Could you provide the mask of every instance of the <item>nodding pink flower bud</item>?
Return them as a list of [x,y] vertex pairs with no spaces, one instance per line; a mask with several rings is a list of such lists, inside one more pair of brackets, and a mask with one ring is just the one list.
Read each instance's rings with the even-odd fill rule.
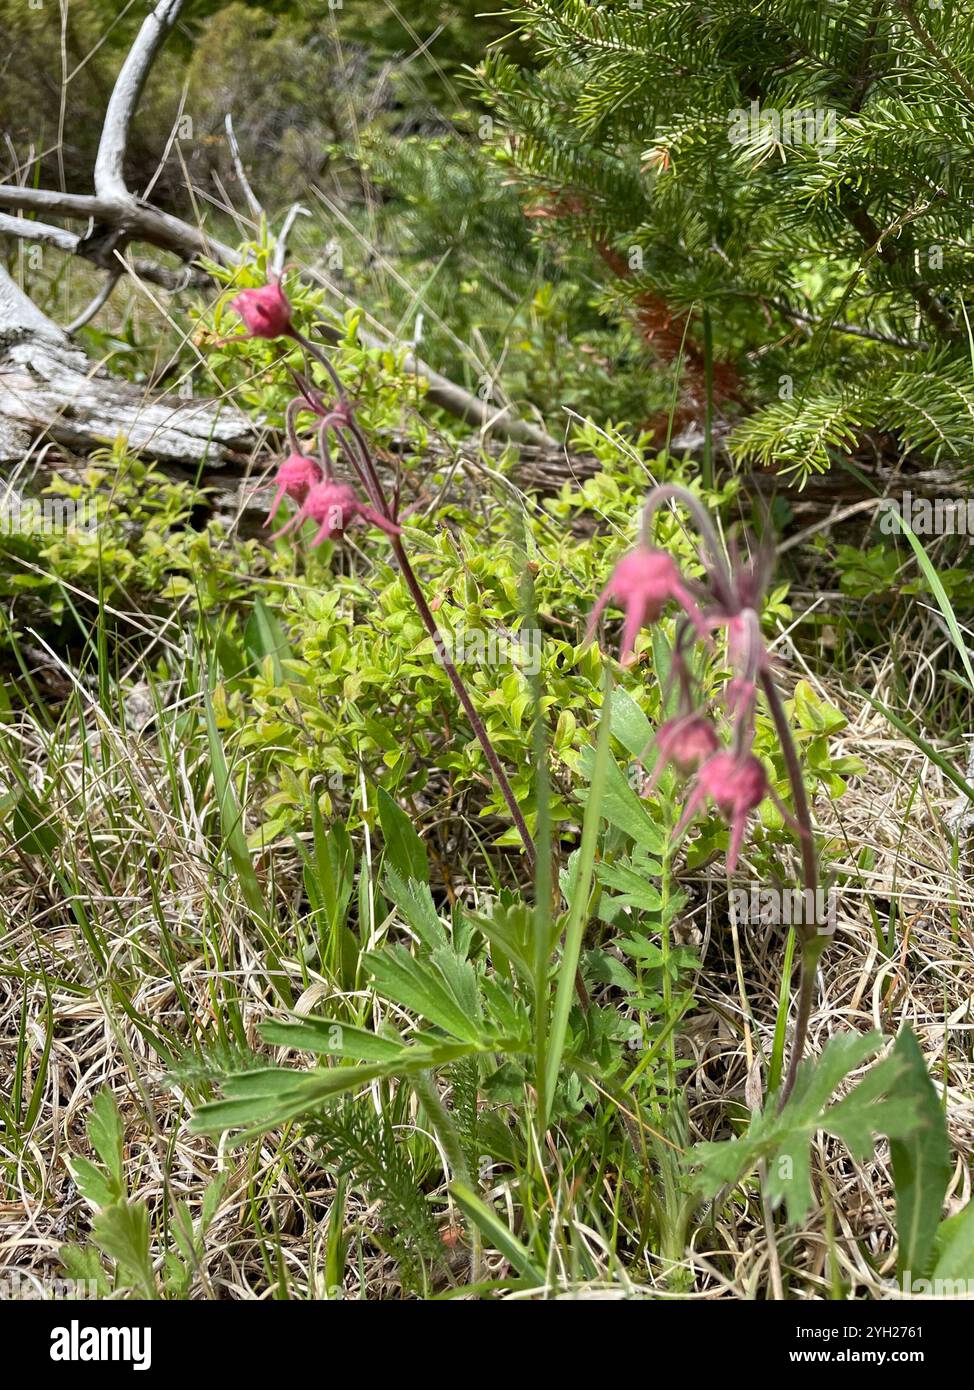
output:
[[291,306],[278,281],[274,280],[261,287],[243,290],[231,301],[230,306],[242,319],[247,330],[244,336],[274,339],[292,333]]
[[325,482],[317,485],[309,491],[303,507],[304,514],[318,524],[319,528],[311,543],[313,548],[333,535],[341,535],[347,527],[359,514],[360,504],[351,485],[335,482]]
[[642,626],[658,621],[667,602],[672,599],[683,608],[702,636],[707,630],[705,620],[685,585],[678,567],[669,555],[662,551],[641,544],[621,558],[598,599],[589,621],[586,640],[591,640],[597,622],[610,597],[625,608],[625,618],[619,658],[625,663],[631,658],[636,637]]
[[302,505],[306,500],[309,490],[322,481],[322,470],[314,459],[299,452],[293,452],[280,465],[274,481],[277,491],[265,524],[270,525],[285,495]]
[[309,517],[319,525],[311,544],[313,548],[334,535],[342,535],[353,521],[360,520],[377,526],[388,534],[398,536],[402,528],[360,501],[349,484],[332,481],[320,481],[310,488],[300,509],[272,539],[276,539],[298,526]]
[[659,754],[658,771],[664,762],[669,762],[684,776],[695,771],[719,749],[719,739],[712,723],[703,714],[691,714],[665,721],[656,733],[655,744]]
[[728,751],[716,752],[701,766],[695,786],[676,831],[680,835],[709,797],[732,830],[727,859],[727,871],[732,874],[736,866],[748,817],[769,793],[769,783],[762,764],[753,754],[748,753],[740,756]]

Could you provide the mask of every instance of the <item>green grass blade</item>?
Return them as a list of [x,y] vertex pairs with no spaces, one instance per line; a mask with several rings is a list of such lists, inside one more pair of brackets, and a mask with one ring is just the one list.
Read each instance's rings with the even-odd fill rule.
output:
[[915,533],[897,511],[893,510],[892,514],[901,530],[906,536],[914,552],[923,575],[931,589],[946,623],[948,630],[961,658],[972,692],[974,692],[974,669],[952,605],[938,574]]
[[450,1185],[451,1193],[466,1217],[477,1227],[487,1244],[501,1252],[528,1283],[534,1286],[542,1286],[545,1282],[544,1274],[534,1265],[529,1252],[517,1239],[491,1208],[462,1184],[455,1182]]
[[587,916],[601,814],[601,806],[610,757],[611,713],[611,679],[607,666],[605,678],[597,744],[585,809],[580,850],[563,950],[558,969],[557,987],[547,1051],[545,1082],[546,1105],[543,1119],[546,1126],[566,1040],[569,1015],[575,987],[575,978]]

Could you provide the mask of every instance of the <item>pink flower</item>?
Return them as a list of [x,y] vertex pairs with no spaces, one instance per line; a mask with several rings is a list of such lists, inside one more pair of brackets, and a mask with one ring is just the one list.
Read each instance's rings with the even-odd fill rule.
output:
[[241,317],[247,330],[243,336],[273,339],[292,333],[291,306],[278,281],[274,280],[261,287],[243,290],[231,302],[229,307]]
[[274,481],[277,491],[265,524],[268,525],[273,519],[285,495],[296,501],[299,505],[303,505],[311,488],[322,481],[322,470],[314,459],[300,452],[293,452],[280,465]]
[[658,620],[667,602],[672,599],[679,604],[690,618],[701,635],[707,631],[704,618],[689,592],[677,566],[669,555],[657,549],[641,545],[622,557],[598,599],[589,621],[586,639],[590,641],[599,618],[610,597],[625,608],[625,618],[619,658],[624,662],[631,659],[636,636],[642,627]]
[[740,612],[732,614],[722,613],[719,609],[708,613],[707,622],[711,627],[726,629],[728,661],[733,673],[724,690],[724,698],[728,712],[733,716],[736,730],[753,730],[753,721],[758,689],[757,678],[770,670],[770,663],[761,633],[760,619],[755,609],[745,607]]
[[742,610],[742,612],[729,617],[726,620],[728,658],[733,669],[740,672],[746,671],[751,663],[751,640],[752,628],[743,614],[754,610]]
[[335,535],[341,535],[353,521],[359,520],[377,526],[388,534],[397,536],[402,533],[399,526],[360,501],[349,484],[332,481],[320,481],[310,488],[299,510],[271,539],[275,539],[300,526],[308,517],[318,523],[318,529],[311,543],[312,548]]
[[711,722],[703,714],[690,714],[668,720],[660,726],[654,741],[658,754],[658,760],[651,784],[654,784],[664,763],[669,762],[684,776],[695,771],[719,749],[718,736]]
[[757,697],[757,688],[754,682],[740,677],[733,677],[724,687],[724,698],[729,713],[734,716],[737,722],[745,726],[750,726],[753,722],[753,715]]
[[696,783],[676,831],[680,835],[708,799],[712,800],[732,831],[727,858],[727,869],[730,874],[735,869],[748,817],[758,807],[769,791],[769,783],[762,764],[753,754],[736,755],[728,750],[715,753],[701,766]]

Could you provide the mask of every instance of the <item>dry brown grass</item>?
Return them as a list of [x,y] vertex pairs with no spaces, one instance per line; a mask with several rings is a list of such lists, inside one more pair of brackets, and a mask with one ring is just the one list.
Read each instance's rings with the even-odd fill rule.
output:
[[[101,773],[92,781],[70,743],[58,750],[58,776],[45,793],[75,884],[105,952],[106,969],[96,968],[78,922],[57,883],[25,856],[0,858],[4,929],[0,941],[0,1072],[9,1095],[24,1037],[22,1094],[29,1096],[44,1058],[49,993],[53,1038],[38,1111],[28,1133],[0,1139],[5,1184],[0,1209],[0,1274],[48,1279],[59,1274],[58,1249],[66,1239],[85,1240],[91,1213],[73,1185],[66,1160],[88,1150],[84,1127],[92,1098],[102,1085],[113,1089],[125,1118],[128,1186],[155,1212],[157,1240],[172,1200],[185,1199],[196,1213],[207,1184],[219,1169],[230,1175],[194,1286],[195,1297],[273,1297],[282,1276],[296,1295],[323,1296],[325,1232],[334,1184],[305,1142],[273,1135],[246,1150],[229,1152],[187,1132],[188,1105],[169,1083],[153,1034],[174,1045],[211,1028],[224,999],[234,997],[249,1038],[271,1007],[265,959],[230,882],[213,873],[206,827],[212,799],[202,747],[184,749],[174,785],[150,730],[123,732],[91,716],[88,735],[100,735]],[[949,1211],[970,1199],[974,1101],[971,1000],[974,993],[973,890],[964,846],[958,863],[944,819],[955,797],[939,771],[868,706],[828,687],[821,692],[850,717],[834,749],[859,755],[869,769],[837,804],[817,799],[818,824],[835,836],[834,870],[858,880],[842,892],[837,931],[822,965],[810,1038],[815,1052],[840,1029],[892,1031],[912,1023],[946,1107],[954,1155]],[[813,1172],[821,1200],[800,1232],[774,1228],[773,1244],[753,1197],[740,1194],[696,1228],[686,1262],[697,1298],[769,1296],[775,1259],[792,1297],[824,1297],[838,1280],[856,1297],[878,1297],[894,1271],[893,1189],[884,1146],[869,1165],[854,1164],[840,1144],[821,1136],[814,1147]],[[687,933],[700,939],[704,965],[680,1047],[695,1063],[686,1078],[692,1140],[727,1136],[730,1105],[742,1106],[753,1058],[770,1053],[782,956],[781,932],[740,923],[737,957],[725,914],[725,884],[701,879]],[[608,1278],[608,1256],[596,1231],[580,1224],[577,1234],[607,1278],[578,1284],[553,1250],[553,1289],[600,1297],[672,1292],[672,1272],[659,1263]],[[396,1264],[366,1237],[346,1285],[373,1298],[397,1295]],[[23,759],[40,785],[52,750],[38,728],[16,724]],[[895,948],[888,957],[878,944],[869,904],[899,904]],[[295,893],[294,864],[286,851],[274,862],[282,894]],[[368,1234],[375,1214],[353,1196],[345,1219]],[[511,1193],[500,1179],[490,1193],[500,1210],[513,1210]],[[320,1006],[333,991],[323,980],[304,1001]],[[504,1259],[487,1251],[485,1271],[503,1275]],[[298,995],[303,974],[295,961],[284,963]],[[856,864],[865,846],[874,854],[868,869]]]

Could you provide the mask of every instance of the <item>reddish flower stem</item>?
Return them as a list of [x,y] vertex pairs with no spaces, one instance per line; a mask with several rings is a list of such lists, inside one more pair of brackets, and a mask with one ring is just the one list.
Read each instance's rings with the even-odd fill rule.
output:
[[[751,595],[740,593],[717,536],[710,514],[700,500],[682,485],[668,484],[654,488],[647,498],[643,511],[641,532],[643,545],[652,545],[652,524],[656,511],[666,501],[679,502],[691,512],[711,561],[708,572],[714,597],[723,610],[724,620],[740,621],[746,613],[748,622],[747,667],[743,680],[745,685],[757,679],[763,689],[783,754],[792,791],[800,845],[806,902],[813,904],[813,921],[804,923],[801,930],[801,953],[797,1019],[791,1052],[778,1102],[781,1109],[791,1094],[804,1051],[812,1009],[816,969],[828,939],[818,918],[818,866],[810,808],[796,746],[767,659],[757,613],[753,611]],[[735,749],[740,756],[749,746],[753,733],[746,710],[735,723]]]
[[[393,535],[391,542],[399,566],[418,612],[435,646],[438,658],[444,667],[490,766],[522,841],[532,869],[536,860],[535,845],[500,760],[459,673],[448,653],[443,638],[400,538]],[[319,348],[296,330],[292,330],[291,336],[326,370],[347,413],[347,425],[357,448],[357,454],[339,427],[334,429],[347,460],[378,510],[392,522],[396,519],[377,471],[365,436],[353,413],[346,390],[333,365]],[[312,399],[311,392],[305,392],[306,399]]]
[[519,833],[532,868],[536,859],[535,846],[512,789],[488,734],[473,704],[465,685],[448,653],[440,631],[399,537],[391,537],[391,544],[404,579],[421,618],[435,646],[438,657],[447,673],[474,732],[479,741]]
[[759,676],[784,757],[798,823],[806,903],[814,904],[814,921],[803,923],[798,1010],[789,1063],[779,1097],[779,1109],[783,1107],[792,1091],[804,1051],[813,1003],[815,976],[819,959],[826,946],[827,938],[821,934],[817,910],[818,868],[809,803],[796,748],[781,699],[771,672],[765,669]]
[[[487,760],[522,841],[532,872],[537,860],[536,848],[505,771],[461,677],[447,650],[444,640],[399,536],[392,535],[391,544],[406,585]],[[378,512],[395,523],[398,509],[398,486],[394,502],[390,505],[365,436],[355,416],[345,387],[333,365],[320,349],[295,329],[288,334],[327,371],[347,417],[345,422],[355,444],[355,449],[338,424],[332,426],[343,453]],[[297,373],[292,372],[304,399],[322,418],[328,414],[328,408],[312,386]],[[589,997],[579,969],[575,971],[575,989],[583,1009],[588,1009]]]

